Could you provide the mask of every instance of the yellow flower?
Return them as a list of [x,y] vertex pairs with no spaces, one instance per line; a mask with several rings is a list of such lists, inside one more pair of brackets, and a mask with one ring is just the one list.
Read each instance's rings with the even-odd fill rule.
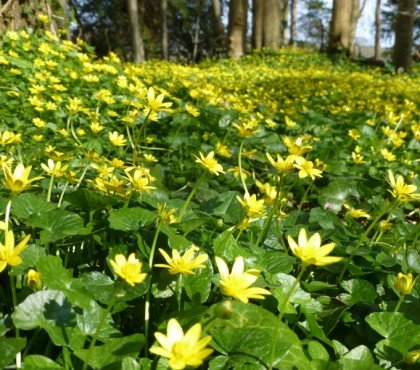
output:
[[166,204],[160,204],[160,202],[157,206],[158,216],[158,221],[160,221],[166,224],[170,224],[176,222],[176,218],[175,214],[176,210],[175,208],[167,209],[166,208]]
[[53,176],[57,178],[62,177],[65,175],[68,168],[68,165],[64,165],[59,161],[55,162],[51,159],[48,159],[48,166],[42,163],[41,166],[44,170],[46,172],[51,176]]
[[157,188],[149,185],[149,184],[154,178],[144,171],[144,170],[136,168],[132,173],[131,175],[130,173],[131,169],[126,169],[125,171],[127,175],[127,179],[128,179],[135,190],[142,191],[147,191],[156,189]]
[[2,167],[6,182],[5,183],[5,187],[9,189],[15,193],[19,193],[24,190],[30,187],[31,183],[42,178],[43,177],[36,177],[29,179],[29,176],[32,168],[33,167],[29,166],[25,168],[23,164],[19,163],[16,167],[12,174],[11,166],[5,163],[4,162]]
[[185,106],[185,110],[191,115],[195,117],[198,117],[200,114],[199,110],[195,107],[189,104],[186,104]]
[[392,225],[389,221],[385,220],[383,220],[379,222],[378,226],[380,231],[383,232],[387,231],[387,230],[391,229]]
[[214,151],[212,151],[205,157],[200,151],[199,153],[200,157],[199,159],[196,155],[196,160],[195,162],[200,164],[201,166],[217,176],[221,173],[225,174],[225,172],[223,169],[222,165],[218,163],[216,159],[214,157]]
[[411,273],[407,274],[399,273],[398,274],[395,281],[395,289],[400,293],[404,295],[409,294],[410,294],[413,287],[415,283],[415,281],[413,281],[413,278]]
[[238,257],[236,258],[232,267],[232,271],[229,273],[228,267],[224,260],[216,256],[216,262],[220,275],[220,283],[221,287],[220,289],[221,293],[227,296],[230,296],[243,302],[248,303],[249,299],[264,299],[264,295],[270,295],[271,293],[266,289],[259,287],[250,287],[259,277],[260,271],[255,269],[244,271],[244,261],[243,257]]
[[420,349],[419,349],[417,350],[416,350],[408,352],[404,359],[405,362],[409,364],[414,364],[420,362]]
[[361,136],[360,132],[358,130],[354,129],[350,129],[348,132],[348,135],[355,140],[359,139]]
[[131,253],[127,259],[123,254],[118,254],[115,256],[115,260],[110,260],[110,264],[112,265],[114,272],[124,279],[127,283],[133,286],[137,283],[140,283],[144,281],[147,275],[146,273],[141,273],[142,266],[142,262],[136,258],[134,253]]
[[21,134],[15,134],[12,132],[8,130],[4,131],[3,131],[0,136],[0,145],[4,146],[10,144],[17,142],[16,143],[22,142],[21,141]]
[[158,162],[158,160],[153,154],[146,153],[145,152],[144,157],[147,162]]
[[278,154],[277,155],[277,160],[275,161],[272,156],[268,153],[266,153],[266,156],[272,166],[277,169],[280,173],[286,173],[291,171],[294,167],[294,162],[295,156],[290,155],[284,159]]
[[395,161],[396,159],[396,158],[395,154],[394,154],[386,149],[387,148],[385,148],[380,151],[384,159],[388,161]]
[[298,137],[295,141],[289,137],[285,136],[283,140],[284,145],[288,148],[289,153],[296,156],[300,156],[312,150],[312,146],[303,144],[305,143],[302,137]]
[[216,145],[216,152],[220,155],[224,157],[228,158],[232,157],[232,155],[229,151],[229,149],[227,145],[220,143],[222,142],[217,142]]
[[204,359],[210,355],[213,351],[213,349],[205,348],[212,339],[210,335],[200,339],[202,328],[200,322],[194,325],[184,334],[182,327],[180,325],[176,319],[173,318],[169,320],[167,328],[167,334],[165,335],[157,331],[154,335],[160,346],[155,345],[150,348],[150,352],[162,357],[168,358],[168,362],[171,369],[181,370],[188,366],[196,367],[202,364]]
[[352,158],[354,163],[357,164],[365,163],[364,159],[364,155],[363,157],[362,155],[355,152],[352,152]]
[[156,98],[155,96],[155,92],[153,88],[154,87],[150,87],[147,92],[146,114],[150,112],[150,111],[154,111],[155,112],[163,109],[167,110],[167,108],[171,107],[172,103],[169,102],[163,103],[164,95],[160,93]]
[[314,165],[312,161],[308,161],[302,157],[295,157],[295,162],[297,163],[293,166],[300,170],[299,171],[298,174],[299,178],[311,177],[312,180],[315,180],[315,177],[322,177],[322,171],[314,167]]
[[195,246],[192,246],[181,256],[177,249],[172,249],[172,258],[162,249],[158,249],[168,264],[155,264],[156,267],[168,268],[170,274],[194,274],[194,269],[201,268],[206,268],[203,264],[208,258],[207,254],[200,254],[193,258],[195,252],[199,250],[199,248]]
[[339,257],[327,256],[335,247],[335,243],[329,243],[321,247],[321,238],[319,233],[316,233],[309,238],[309,241],[307,238],[306,231],[303,227],[299,233],[298,240],[298,244],[288,235],[288,240],[289,246],[293,254],[297,257],[302,260],[302,264],[305,266],[313,264],[317,266],[324,266],[341,261],[343,257]]
[[120,134],[116,131],[111,132],[113,133],[109,132],[108,137],[112,145],[120,147],[126,145],[127,140],[125,138],[123,134]]
[[278,191],[277,193],[276,187],[271,185],[268,183],[264,183],[264,184],[257,180],[256,184],[260,191],[264,193],[265,197],[265,202],[269,205],[273,205],[277,197]]
[[351,217],[358,219],[359,218],[363,218],[370,219],[371,217],[367,212],[361,209],[355,209],[345,204],[344,207],[348,209],[346,216]]
[[15,266],[21,264],[22,260],[19,254],[25,249],[30,238],[30,235],[26,235],[15,247],[15,242],[14,235],[12,230],[5,230],[5,241],[4,245],[0,242],[0,273],[5,269],[7,265]]
[[105,127],[98,122],[92,122],[89,127],[90,127],[91,131],[96,134],[97,133],[101,132]]
[[41,274],[35,270],[31,269],[28,271],[27,278],[28,286],[32,289],[37,290],[41,290],[42,288],[42,283]]
[[251,137],[259,131],[258,127],[258,123],[255,121],[250,121],[248,122],[242,122],[239,124],[233,124],[232,126],[236,128],[238,131],[239,136],[243,138],[247,138]]
[[285,116],[285,122],[287,127],[292,128],[296,127],[297,123],[291,119],[289,117]]
[[249,193],[245,193],[243,200],[241,197],[237,196],[237,199],[242,206],[243,206],[247,213],[247,215],[251,218],[259,218],[263,216],[264,214],[264,199],[258,200],[255,194],[254,193],[251,197]]
[[420,193],[414,193],[417,188],[415,185],[411,185],[405,184],[402,176],[398,175],[396,181],[393,174],[391,170],[388,170],[389,182],[393,190],[388,190],[399,202],[403,202],[408,201],[412,199],[420,199]]

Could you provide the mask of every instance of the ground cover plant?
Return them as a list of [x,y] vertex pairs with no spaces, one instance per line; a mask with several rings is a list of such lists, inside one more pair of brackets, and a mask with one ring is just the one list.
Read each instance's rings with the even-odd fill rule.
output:
[[4,34],[0,54],[0,160],[2,170],[0,240],[0,368],[131,369],[201,368],[218,369],[414,369],[420,360],[419,286],[417,277],[420,271],[417,178],[420,129],[418,110],[418,73],[408,76],[342,63],[334,64],[320,54],[288,49],[275,53],[258,53],[236,61],[205,62],[192,67],[153,61],[138,65],[122,64],[115,54],[97,61],[87,44],[60,41],[50,33],[34,36],[23,31]]

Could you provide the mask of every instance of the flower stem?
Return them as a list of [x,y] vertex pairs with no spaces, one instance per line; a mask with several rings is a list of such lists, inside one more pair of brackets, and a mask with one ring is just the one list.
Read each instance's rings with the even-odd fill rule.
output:
[[103,326],[107,317],[111,310],[114,304],[115,300],[115,295],[113,299],[111,302],[107,307],[106,309],[102,311],[100,318],[91,342],[90,343],[84,362],[82,370],[86,370],[89,364],[90,357],[92,356],[92,352],[98,338],[99,333]]
[[283,301],[279,314],[277,318],[276,325],[274,331],[273,341],[271,346],[270,355],[270,359],[269,370],[273,369],[276,344],[277,344],[277,339],[279,332],[282,319],[286,308],[290,298],[294,292],[300,281],[306,269],[306,265],[301,265],[301,267],[298,275]]
[[242,140],[239,148],[238,163],[240,175],[240,177],[244,190],[245,194],[249,193],[248,192],[247,185],[246,187],[245,179],[242,167],[242,150],[244,141]]
[[256,243],[257,247],[259,244],[264,238],[266,234],[271,223],[273,217],[277,212],[280,199],[280,189],[281,177],[279,177],[277,183],[277,192],[276,196],[275,201],[268,216],[265,220],[263,226],[263,227],[260,232],[257,239]]
[[65,194],[66,189],[69,183],[67,181],[66,184],[65,184],[63,189],[60,195],[59,202],[58,200],[57,208],[60,208]]
[[314,182],[312,182],[307,188],[301,199],[300,203],[298,207],[299,212],[300,211],[302,207],[306,200],[310,190],[312,189]]
[[151,290],[152,286],[153,274],[153,264],[155,251],[159,234],[161,229],[162,221],[159,220],[157,226],[155,234],[153,240],[150,252],[149,258],[150,274],[150,283],[148,289],[146,293],[145,304],[145,312],[144,316],[145,324],[145,344],[144,342],[145,357],[147,358],[149,354],[149,344],[150,312]]
[[372,222],[368,228],[360,237],[350,256],[347,260],[341,271],[337,280],[337,284],[340,284],[346,271],[355,255],[356,255],[362,244],[365,240],[369,233],[372,229],[377,224],[384,214],[391,210],[395,205],[397,201],[393,201],[393,202],[386,204],[382,210],[376,217]]
[[183,217],[184,216],[188,206],[192,199],[195,193],[198,189],[201,184],[205,178],[206,176],[206,172],[203,172],[199,179],[198,179],[189,195],[186,200],[182,208],[178,218],[178,222],[181,222]]
[[405,296],[404,294],[401,294],[400,298],[396,306],[395,307],[394,312],[398,312],[400,307],[404,300]]
[[52,173],[50,180],[47,196],[47,202],[50,202],[51,200],[52,190],[54,183],[54,173]]
[[[17,305],[16,285],[16,282],[14,276],[9,273],[10,281],[11,292],[12,294],[13,312],[14,311]],[[15,329],[15,335],[17,339],[19,336],[19,330],[16,326]]]

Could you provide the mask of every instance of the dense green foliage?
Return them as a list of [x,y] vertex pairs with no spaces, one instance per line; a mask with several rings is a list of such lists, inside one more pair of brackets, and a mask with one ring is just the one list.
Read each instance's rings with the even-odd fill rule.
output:
[[[134,65],[121,63],[114,54],[97,61],[86,45],[59,41],[51,34],[36,37],[23,32],[10,32],[1,39],[0,64],[0,159],[3,171],[0,204],[3,222],[0,227],[0,368],[11,365],[20,351],[24,368],[168,369],[168,360],[156,355],[153,332],[165,332],[168,321],[175,317],[185,330],[200,322],[205,336],[211,336],[212,354],[203,360],[208,369],[369,369],[414,369],[420,357],[420,284],[413,284],[420,271],[417,179],[420,130],[418,99],[419,75],[403,76],[381,70],[360,68],[345,62],[334,64],[322,55],[289,49],[270,54],[256,54],[237,61],[205,62],[194,67],[157,62]],[[174,249],[182,253],[195,244],[194,256],[206,255],[192,273],[171,274],[171,270],[154,265],[168,263],[159,248],[175,258]],[[323,244],[336,243],[331,255],[343,258],[327,265],[318,250],[297,252],[291,239],[296,240],[304,228],[309,236],[319,234]],[[243,258],[246,271],[237,271],[238,282],[246,276],[266,299],[260,299],[235,282],[227,283],[216,256],[230,266]],[[179,349],[196,357],[197,343],[190,339],[192,347]],[[133,257],[129,271],[124,269],[127,256]]]

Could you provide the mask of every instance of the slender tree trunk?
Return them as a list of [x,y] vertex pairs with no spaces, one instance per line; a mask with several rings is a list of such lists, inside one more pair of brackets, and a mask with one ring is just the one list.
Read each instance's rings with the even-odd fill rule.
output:
[[350,46],[351,37],[350,32],[350,18],[352,6],[352,0],[334,0],[333,3],[330,31],[329,46],[329,51],[334,54],[342,48],[349,50]]
[[226,35],[224,26],[222,20],[222,18],[220,0],[212,0],[213,11],[216,22],[217,32],[219,41],[222,48],[224,51],[226,48]]
[[229,17],[229,56],[233,59],[239,59],[244,53],[244,33],[246,26],[246,18],[247,0],[230,0]]
[[194,45],[192,58],[195,63],[197,60],[198,49],[199,41],[200,26],[201,18],[202,2],[200,1],[198,8],[196,21],[195,28],[193,43]]
[[374,55],[374,59],[378,61],[381,60],[381,0],[376,0],[375,17],[375,38]]
[[263,35],[264,13],[264,3],[263,5],[264,0],[253,0],[252,11],[253,16],[252,33],[252,39],[251,41],[253,49],[261,49],[263,46]]
[[263,35],[263,46],[274,49],[278,48],[280,44],[281,36],[280,34],[282,18],[282,0],[264,0],[264,12]]
[[63,11],[63,15],[62,19],[58,21],[58,22],[60,29],[62,29],[66,31],[66,36],[67,40],[71,40],[71,32],[70,25],[71,21],[69,3],[68,5],[68,0],[57,0],[60,5]]
[[169,58],[168,45],[168,37],[167,16],[167,0],[162,0],[160,1],[161,21],[161,55],[163,60],[168,60]]
[[358,0],[351,0],[351,9],[349,23],[350,21],[349,30],[349,49],[351,54],[355,54],[356,46],[356,32],[358,21],[361,15],[360,1]]
[[288,33],[289,29],[288,25],[289,9],[289,5],[288,0],[280,0],[280,14],[281,12],[280,19],[280,35],[279,46],[282,45],[282,46],[286,44],[286,41],[288,37]]
[[128,0],[128,10],[130,23],[132,34],[133,56],[135,62],[143,62],[145,59],[144,45],[141,32],[140,25],[139,12],[138,7],[137,0]]
[[298,0],[291,0],[290,7],[290,35],[289,44],[291,45],[295,45],[296,39],[296,34],[297,14],[297,4]]
[[393,54],[393,58],[394,66],[396,70],[402,69],[407,72],[411,72],[412,56],[412,32],[414,21],[415,5],[415,0],[398,0],[398,8],[396,17],[395,32],[395,42]]

